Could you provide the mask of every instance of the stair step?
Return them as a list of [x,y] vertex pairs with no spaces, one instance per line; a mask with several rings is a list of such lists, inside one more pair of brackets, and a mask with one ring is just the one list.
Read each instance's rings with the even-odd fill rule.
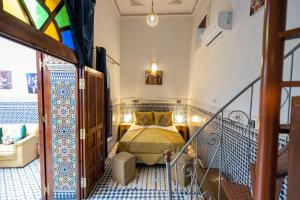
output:
[[249,190],[247,185],[243,185],[235,183],[228,181],[221,181],[221,185],[224,192],[228,200],[252,200],[251,194]]
[[281,87],[300,87],[300,81],[282,81],[280,84]]
[[[243,185],[235,183],[228,181],[221,181],[221,185],[224,192],[226,196],[229,200],[243,200],[252,199],[251,194],[249,190],[247,185]],[[276,189],[276,196],[279,196],[280,191],[283,179],[284,179],[288,172],[288,144],[281,149],[279,150],[278,155],[277,174]],[[252,163],[249,163],[249,169],[251,177],[252,186],[253,188],[255,187],[256,179],[256,165]]]
[[290,124],[281,124],[280,127],[280,133],[288,133],[286,134],[290,133]]
[[279,37],[282,38],[286,39],[287,40],[298,38],[300,38],[300,27],[298,28],[297,28],[285,31],[279,33]]

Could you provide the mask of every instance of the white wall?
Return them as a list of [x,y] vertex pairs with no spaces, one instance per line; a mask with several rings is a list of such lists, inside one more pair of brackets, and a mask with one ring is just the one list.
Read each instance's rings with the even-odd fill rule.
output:
[[[263,9],[253,16],[249,16],[250,0],[202,0],[194,19],[192,52],[189,89],[189,97],[209,106],[219,107],[223,105],[248,84],[253,80],[260,75],[262,50],[263,22]],[[209,16],[209,21],[216,21],[218,11],[231,9],[233,12],[233,25],[232,30],[226,31],[214,42],[209,47],[203,46],[199,48],[195,44],[197,28],[204,14],[209,2],[211,2],[211,13]],[[300,14],[297,10],[300,6],[300,1],[296,0],[290,0],[289,7],[288,28],[300,26],[299,18]],[[242,109],[247,108],[249,100],[245,96],[237,105]],[[255,89],[255,111],[257,113],[259,88],[258,85]],[[290,49],[295,43],[288,44],[286,49]],[[213,24],[212,22],[209,26]]]
[[[116,9],[112,0],[97,0],[95,9],[94,22],[94,46],[104,47],[107,51],[108,56],[109,55],[117,61],[120,62],[120,17]],[[108,72],[109,86],[111,94],[111,98],[114,100],[118,100],[120,97],[120,70],[121,66],[113,65],[107,58],[107,66]],[[119,120],[119,109],[113,111],[113,118],[116,119],[113,123],[113,136],[108,142],[107,148],[109,152],[115,143],[117,139]],[[94,50],[94,68],[96,56]]]
[[[120,60],[120,18],[114,6],[113,1],[109,0],[97,0],[95,9],[94,24],[94,46],[104,47],[109,55],[119,62]],[[114,65],[114,66],[107,60],[108,71],[111,85],[110,84],[112,98],[120,98],[120,66]]]
[[36,51],[29,48],[21,45],[17,43],[10,41],[0,37],[0,70],[6,70],[12,72],[12,89],[0,89],[0,102],[37,102],[37,94],[29,94],[28,91],[27,84],[26,73],[36,73]]
[[[160,16],[158,26],[153,28],[148,27],[144,17],[132,18],[125,18],[121,20],[121,61],[122,65],[121,70],[121,95],[123,98],[128,97],[153,99],[176,98],[186,98],[188,95],[188,89],[191,47],[191,35],[192,17],[164,17]],[[151,61],[156,61],[159,70],[163,70],[163,85],[159,86],[155,85],[145,85],[145,70],[150,69]]]

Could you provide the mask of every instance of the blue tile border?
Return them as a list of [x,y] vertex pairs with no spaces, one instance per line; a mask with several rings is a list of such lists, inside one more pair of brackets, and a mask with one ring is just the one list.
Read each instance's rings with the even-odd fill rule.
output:
[[36,102],[0,102],[0,124],[11,124],[30,123],[38,123],[38,103]]

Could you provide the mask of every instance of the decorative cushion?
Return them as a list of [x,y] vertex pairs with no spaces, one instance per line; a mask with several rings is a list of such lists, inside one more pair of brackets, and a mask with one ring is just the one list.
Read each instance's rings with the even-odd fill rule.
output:
[[172,112],[154,112],[155,125],[162,126],[172,126],[173,124],[172,116]]
[[0,129],[0,143],[2,143],[3,131],[1,130],[3,130],[1,126]]
[[135,119],[136,119],[135,121],[136,125],[140,125],[145,126],[152,125],[154,124],[153,113],[151,112],[135,112]]
[[14,143],[16,143],[20,140],[26,137],[26,127],[27,126],[23,125],[18,133],[17,132],[14,138]]

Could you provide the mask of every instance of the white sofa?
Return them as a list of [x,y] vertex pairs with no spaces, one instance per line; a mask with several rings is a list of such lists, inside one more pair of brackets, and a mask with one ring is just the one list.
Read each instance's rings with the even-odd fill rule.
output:
[[[23,167],[33,160],[37,158],[37,149],[38,137],[39,133],[38,124],[25,124],[26,128],[26,137],[14,144],[8,145],[0,144],[0,167]],[[14,137],[15,133],[20,131],[21,127],[24,124],[0,124],[0,127],[2,127],[3,136],[8,136],[8,135],[12,138]]]

